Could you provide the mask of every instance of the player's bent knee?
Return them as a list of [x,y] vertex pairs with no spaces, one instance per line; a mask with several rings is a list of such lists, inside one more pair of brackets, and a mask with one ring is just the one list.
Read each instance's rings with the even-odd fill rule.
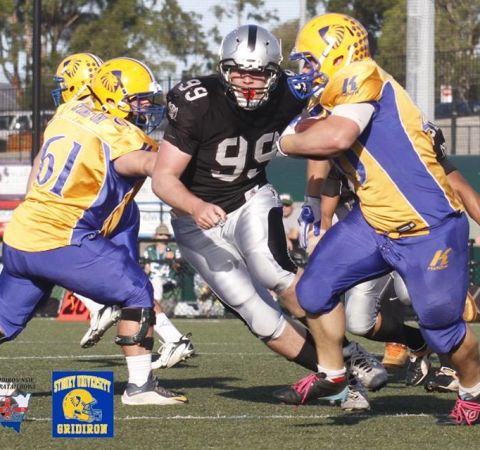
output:
[[465,321],[461,320],[453,324],[439,328],[427,328],[424,326],[420,325],[421,332],[428,346],[435,352],[441,354],[446,354],[455,350],[462,342],[466,334],[466,326]]
[[376,325],[370,321],[361,321],[354,317],[350,317],[346,316],[346,330],[351,333],[358,336],[364,336],[368,335],[371,329]]
[[[307,313],[314,314],[322,314],[327,313],[334,309],[340,299],[327,289],[324,289],[322,283],[312,283],[307,279],[301,278],[296,287],[296,292],[299,304]],[[320,289],[317,287],[319,286],[323,287]]]
[[286,266],[280,266],[273,261],[269,259],[259,252],[253,252],[246,256],[247,265],[251,273],[255,273],[255,277],[265,288],[273,290],[278,294],[280,294],[287,289],[292,283],[295,277],[295,271],[296,269],[294,265]]
[[120,320],[139,322],[139,328],[137,332],[129,336],[121,335],[116,336],[115,341],[116,345],[126,346],[139,345],[144,348],[151,351],[153,348],[154,341],[152,337],[146,337],[150,327],[151,326],[155,325],[156,321],[155,313],[152,308],[124,308],[121,312]]
[[279,338],[283,333],[287,324],[287,321],[283,315],[281,315],[275,327],[270,329],[271,330],[266,330],[261,334],[263,335],[257,334],[257,335],[261,340],[266,341],[274,340]]

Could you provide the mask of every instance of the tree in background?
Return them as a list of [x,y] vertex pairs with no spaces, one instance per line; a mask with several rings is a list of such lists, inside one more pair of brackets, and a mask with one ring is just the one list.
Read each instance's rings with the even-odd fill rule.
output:
[[[48,88],[57,65],[66,54],[78,52],[91,52],[105,59],[117,56],[127,56],[146,61],[156,71],[175,72],[179,61],[194,64],[196,71],[205,70],[204,63],[214,58],[207,42],[207,36],[201,25],[201,15],[193,13],[185,13],[180,7],[177,0],[95,0],[43,0],[41,32],[42,36],[42,82]],[[18,91],[22,96],[31,83],[32,61],[32,44],[33,0],[0,0],[0,64],[7,79]]]

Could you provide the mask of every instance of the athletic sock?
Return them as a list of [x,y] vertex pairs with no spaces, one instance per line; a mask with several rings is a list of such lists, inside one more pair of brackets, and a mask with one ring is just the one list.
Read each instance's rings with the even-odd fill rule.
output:
[[336,383],[340,383],[344,381],[346,377],[346,368],[344,367],[341,369],[335,370],[331,369],[327,369],[319,365],[317,365],[318,373],[323,373],[326,375],[326,379],[329,381]]
[[128,378],[128,382],[136,385],[140,387],[146,383],[148,379],[150,373],[152,369],[151,366],[151,353],[147,354],[126,357],[126,359],[129,377]]
[[470,400],[480,395],[480,382],[473,386],[474,387],[467,388],[460,385],[459,386],[459,396],[464,400]]
[[154,326],[154,330],[160,337],[164,342],[176,342],[183,336],[176,328],[165,314],[164,312],[156,314],[156,323]]

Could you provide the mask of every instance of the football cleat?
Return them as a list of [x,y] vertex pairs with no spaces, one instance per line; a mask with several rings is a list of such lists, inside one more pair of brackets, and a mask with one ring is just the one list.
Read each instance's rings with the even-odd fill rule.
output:
[[284,403],[298,405],[314,399],[323,399],[333,401],[339,400],[342,401],[348,396],[348,385],[346,376],[341,376],[334,381],[327,380],[325,373],[312,373],[303,378],[293,385],[289,387],[278,390],[273,393],[274,397]]
[[380,363],[376,357],[364,349],[361,345],[356,342],[352,342],[343,348],[343,353],[347,370],[353,374],[368,390],[377,391],[386,385],[388,380],[388,375],[384,366]]
[[458,396],[454,407],[450,413],[446,418],[440,418],[437,422],[438,425],[474,425],[480,423],[480,395],[465,401]]
[[117,323],[120,318],[121,312],[121,308],[117,306],[105,306],[91,315],[90,323],[90,327],[82,338],[80,344],[82,348],[88,348],[93,346],[100,341],[101,338],[107,330]]
[[398,343],[388,342],[390,343],[385,343],[384,356],[382,361],[383,367],[391,369],[396,369],[404,367],[408,360],[408,349],[406,345]]
[[173,405],[184,404],[188,402],[188,399],[182,394],[172,392],[164,388],[159,385],[159,380],[150,373],[149,377],[146,383],[140,387],[132,383],[128,383],[126,388],[121,398],[122,403],[126,405]]
[[423,383],[427,376],[428,376],[431,365],[430,354],[426,353],[422,355],[417,355],[412,352],[409,356],[409,362],[407,366],[405,384],[408,386],[417,386]]
[[436,371],[433,377],[426,382],[425,387],[426,392],[438,392],[442,393],[451,392],[458,392],[459,388],[459,382],[455,370],[449,367],[442,367]]
[[349,378],[348,390],[347,397],[339,402],[342,410],[350,412],[353,411],[365,411],[370,410],[370,404],[369,404],[367,392],[363,384],[352,375],[350,375]]
[[152,369],[165,368],[170,368],[194,355],[195,350],[190,339],[191,335],[189,332],[188,334],[183,336],[176,342],[166,342],[162,344],[158,351],[158,355],[152,355]]

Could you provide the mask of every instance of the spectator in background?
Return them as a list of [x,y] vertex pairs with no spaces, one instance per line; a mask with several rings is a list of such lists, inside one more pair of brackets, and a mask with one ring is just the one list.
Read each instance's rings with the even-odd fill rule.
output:
[[173,312],[174,304],[164,312],[161,305],[170,301],[178,302],[179,284],[179,275],[181,271],[180,253],[176,245],[172,240],[171,232],[166,224],[161,223],[156,229],[154,237],[157,242],[146,247],[144,254],[145,261],[144,269],[153,286],[154,294],[156,321],[153,329],[160,337],[161,345],[157,355],[152,355],[152,368],[164,368],[173,366],[193,355],[194,349],[189,338],[191,334],[183,335],[168,318],[166,313]]
[[287,248],[290,253],[293,250],[298,247],[299,235],[299,229],[297,220],[298,214],[295,208],[292,196],[288,193],[281,193],[280,198],[283,209],[283,224],[287,240]]

